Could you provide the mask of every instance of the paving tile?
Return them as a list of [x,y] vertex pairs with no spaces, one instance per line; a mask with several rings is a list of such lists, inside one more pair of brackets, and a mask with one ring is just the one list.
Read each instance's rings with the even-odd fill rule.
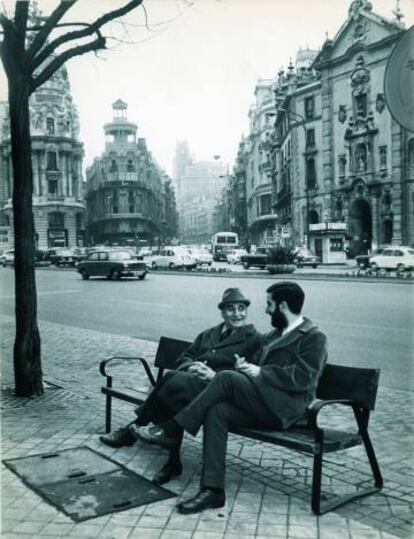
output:
[[75,525],[73,522],[71,524],[63,523],[50,523],[45,525],[42,530],[42,534],[46,536],[51,535],[57,535],[62,537],[68,534],[74,529]]
[[[164,530],[159,538],[164,539],[178,539],[177,532],[176,530]],[[193,535],[191,531],[185,531],[181,530],[179,534],[179,539],[192,539]]]
[[44,523],[42,522],[28,521],[29,520],[26,521],[22,521],[17,524],[13,529],[13,533],[22,533],[31,534],[40,532],[41,529],[43,534]]

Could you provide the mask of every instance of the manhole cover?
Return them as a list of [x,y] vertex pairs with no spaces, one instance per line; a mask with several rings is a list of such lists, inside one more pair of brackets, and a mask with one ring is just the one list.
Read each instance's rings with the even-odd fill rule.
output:
[[151,503],[176,496],[174,493],[155,484],[95,451],[87,447],[79,447],[56,452],[13,459],[4,460],[5,465],[20,477],[26,484],[50,503],[77,522]]

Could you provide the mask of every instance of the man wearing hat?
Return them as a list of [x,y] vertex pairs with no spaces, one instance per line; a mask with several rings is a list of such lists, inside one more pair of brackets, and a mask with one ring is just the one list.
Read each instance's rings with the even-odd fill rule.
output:
[[[224,322],[199,334],[187,350],[178,357],[176,370],[166,373],[158,387],[151,393],[137,413],[139,418],[133,423],[137,425],[145,425],[152,421],[151,431],[154,435],[161,430],[163,423],[171,418],[200,394],[219,371],[235,368],[236,354],[245,357],[249,362],[260,347],[260,335],[252,324],[246,324],[249,301],[238,288],[227,288],[218,306]],[[175,433],[177,440],[170,449],[168,461],[154,477],[156,483],[163,484],[182,473],[182,467],[180,459],[180,450],[183,434],[182,428],[177,428]],[[134,444],[137,438],[132,434],[129,425],[110,434],[99,437],[102,442],[112,447],[120,447]]]
[[276,282],[267,289],[266,313],[270,315],[273,328],[263,339],[261,349],[255,359],[255,363],[248,363],[238,356],[235,371],[220,371],[195,399],[154,433],[150,427],[136,427],[131,430],[141,440],[167,448],[175,445],[177,429],[182,429],[195,436],[203,425],[203,466],[200,491],[193,497],[178,504],[178,511],[184,514],[196,513],[205,509],[222,507],[225,503],[225,463],[228,433],[230,429],[247,427],[266,428],[284,430],[305,414],[307,408],[315,397],[317,384],[327,359],[326,336],[309,320],[301,315],[305,294],[297,282]]

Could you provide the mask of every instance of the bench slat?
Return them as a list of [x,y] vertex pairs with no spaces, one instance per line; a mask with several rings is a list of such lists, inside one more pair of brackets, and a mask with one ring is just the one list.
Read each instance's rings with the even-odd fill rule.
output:
[[[318,450],[317,446],[314,441],[314,432],[306,428],[292,428],[284,431],[250,428],[240,428],[238,429],[232,429],[232,432],[249,438],[274,444],[312,454],[315,454]],[[352,432],[329,429],[323,429],[324,435],[324,452],[332,452],[360,445],[362,441],[360,435]]]

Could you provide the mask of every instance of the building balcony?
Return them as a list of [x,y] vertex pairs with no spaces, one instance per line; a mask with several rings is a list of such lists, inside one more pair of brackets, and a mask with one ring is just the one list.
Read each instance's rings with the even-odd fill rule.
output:
[[266,226],[269,224],[278,222],[278,218],[277,214],[273,213],[269,213],[271,214],[264,214],[256,216],[250,219],[250,221],[248,225],[249,229],[258,228],[262,226]]
[[267,183],[263,183],[256,186],[251,196],[255,196],[255,197],[269,194],[270,195],[272,191],[270,182],[265,182]]

